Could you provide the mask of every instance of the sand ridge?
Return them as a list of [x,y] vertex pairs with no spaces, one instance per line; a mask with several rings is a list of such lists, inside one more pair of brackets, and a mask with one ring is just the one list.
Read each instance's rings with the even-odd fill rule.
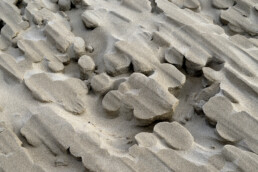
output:
[[159,172],[213,172],[220,171],[255,172],[258,168],[258,107],[258,9],[258,0],[0,0],[0,171],[7,172],[71,172],[93,171],[100,172],[148,171]]

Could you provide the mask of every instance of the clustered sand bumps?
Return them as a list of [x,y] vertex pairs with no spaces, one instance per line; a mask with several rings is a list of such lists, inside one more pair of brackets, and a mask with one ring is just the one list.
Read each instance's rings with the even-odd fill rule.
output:
[[181,172],[256,172],[258,168],[258,71],[258,0],[253,0],[0,0],[0,172],[81,172],[85,171],[108,172],[166,172],[170,171]]

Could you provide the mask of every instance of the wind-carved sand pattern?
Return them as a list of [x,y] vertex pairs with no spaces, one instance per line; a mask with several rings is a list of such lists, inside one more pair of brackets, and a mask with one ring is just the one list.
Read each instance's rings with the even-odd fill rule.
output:
[[0,0],[0,172],[130,172],[258,172],[258,166],[258,0]]

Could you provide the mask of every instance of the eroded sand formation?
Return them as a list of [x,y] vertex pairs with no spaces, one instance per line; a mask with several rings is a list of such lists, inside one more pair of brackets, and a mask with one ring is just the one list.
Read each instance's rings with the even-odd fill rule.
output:
[[85,171],[108,172],[125,172],[129,171],[150,172],[166,172],[170,171],[181,172],[258,172],[258,0],[252,0],[0,0],[0,172],[81,172]]

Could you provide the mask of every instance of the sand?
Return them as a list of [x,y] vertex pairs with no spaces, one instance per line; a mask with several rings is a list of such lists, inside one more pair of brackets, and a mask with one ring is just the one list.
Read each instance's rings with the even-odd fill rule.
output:
[[256,172],[258,168],[258,18],[258,0],[252,0],[0,0],[0,172],[125,172],[129,171],[150,172]]

